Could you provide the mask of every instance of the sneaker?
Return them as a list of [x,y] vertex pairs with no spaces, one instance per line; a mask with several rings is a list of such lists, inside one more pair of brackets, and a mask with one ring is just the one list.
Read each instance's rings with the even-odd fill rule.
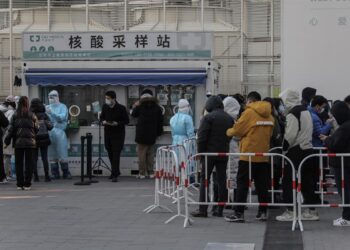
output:
[[306,209],[305,209],[302,214],[301,217],[302,220],[309,221],[318,221],[319,219],[318,212],[316,210]]
[[31,186],[27,187],[24,187],[24,190],[28,191],[31,190]]
[[17,187],[17,190],[24,190],[24,188],[22,187]]
[[279,221],[284,222],[288,222],[293,221],[293,212],[288,210],[287,210],[281,215],[276,217],[276,220]]
[[203,212],[199,210],[193,212],[190,214],[194,217],[208,218],[206,217],[208,217],[207,212]]
[[8,183],[7,179],[5,178],[1,180],[0,179],[0,184],[4,184]]
[[268,217],[267,214],[267,212],[258,211],[257,215],[256,215],[255,219],[259,221],[266,221]]
[[145,179],[147,177],[143,175],[139,175],[138,178],[139,179]]
[[112,182],[118,182],[118,180],[115,176],[113,179],[112,177]]
[[16,178],[12,177],[13,176],[8,176],[7,179],[9,182],[16,181]]
[[346,220],[341,217],[342,218],[339,218],[333,221],[333,226],[341,227],[350,226],[350,221],[348,220]]
[[225,216],[225,220],[228,222],[240,223],[244,223],[245,222],[244,217],[244,215],[243,214],[239,214],[235,212],[234,213],[228,216]]
[[150,180],[151,179],[154,179],[156,177],[154,176],[156,175],[153,174],[149,175]]

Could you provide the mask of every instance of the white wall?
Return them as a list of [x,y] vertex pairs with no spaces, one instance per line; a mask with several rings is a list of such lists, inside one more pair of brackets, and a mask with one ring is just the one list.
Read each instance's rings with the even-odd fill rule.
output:
[[[331,100],[342,99],[350,93],[350,69],[349,65],[350,53],[350,1],[318,0],[284,0],[282,7],[282,70],[282,88],[293,88],[301,91],[306,86],[316,87],[319,93]],[[346,25],[339,25],[339,18],[346,17]]]

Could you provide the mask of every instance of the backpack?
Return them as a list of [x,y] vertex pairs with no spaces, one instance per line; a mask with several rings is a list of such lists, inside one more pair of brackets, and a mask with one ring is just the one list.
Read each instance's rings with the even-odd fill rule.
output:
[[37,138],[40,139],[44,139],[48,137],[48,130],[46,125],[45,120],[40,120],[38,121],[39,125],[39,129],[37,133]]

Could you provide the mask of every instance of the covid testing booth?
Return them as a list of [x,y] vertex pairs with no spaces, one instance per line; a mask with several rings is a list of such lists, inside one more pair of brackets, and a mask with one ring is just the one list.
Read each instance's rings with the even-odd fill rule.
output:
[[[213,43],[212,33],[208,32],[137,32],[112,32],[86,32],[64,33],[24,33],[22,37],[23,47],[23,76],[30,98],[39,97],[48,105],[48,93],[54,89],[60,93],[60,101],[66,105],[69,110],[69,124],[66,132],[70,141],[69,156],[70,168],[73,174],[78,174],[80,166],[80,137],[88,132],[93,134],[93,164],[97,157],[99,150],[99,131],[98,116],[105,99],[105,92],[109,90],[115,90],[117,94],[117,101],[126,106],[129,112],[131,107],[140,97],[142,90],[146,88],[150,89],[158,99],[164,114],[164,134],[157,140],[157,145],[164,145],[171,144],[171,134],[169,124],[170,119],[176,111],[176,106],[179,99],[184,98],[188,100],[192,108],[195,126],[198,127],[208,91],[215,93],[218,88],[219,65],[212,58]],[[126,128],[126,138],[121,160],[121,174],[126,175],[136,174],[138,169],[136,145],[134,141],[136,120],[130,117],[130,124]],[[109,163],[103,143],[104,132],[102,127],[102,155],[107,163]],[[110,174],[103,170],[104,175]]]

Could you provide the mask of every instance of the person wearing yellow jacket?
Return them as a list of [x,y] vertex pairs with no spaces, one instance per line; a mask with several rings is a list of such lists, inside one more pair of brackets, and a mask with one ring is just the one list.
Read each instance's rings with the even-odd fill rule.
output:
[[[237,122],[233,127],[227,130],[227,136],[232,137],[241,137],[239,148],[240,148],[240,153],[265,153],[269,151],[270,147],[270,140],[272,135],[274,124],[274,119],[271,114],[271,107],[270,103],[261,100],[260,94],[256,92],[252,92],[248,94],[246,108]],[[268,175],[269,171],[268,157],[251,157],[251,175],[254,180],[259,202],[260,203],[268,203],[268,195],[269,179]],[[240,158],[237,177],[237,193],[236,202],[244,203],[247,199],[249,179],[249,166],[250,156],[241,156]],[[225,217],[225,220],[229,222],[244,222],[244,206],[236,206],[232,215]],[[257,220],[267,220],[267,210],[266,206],[261,206],[256,217]]]

